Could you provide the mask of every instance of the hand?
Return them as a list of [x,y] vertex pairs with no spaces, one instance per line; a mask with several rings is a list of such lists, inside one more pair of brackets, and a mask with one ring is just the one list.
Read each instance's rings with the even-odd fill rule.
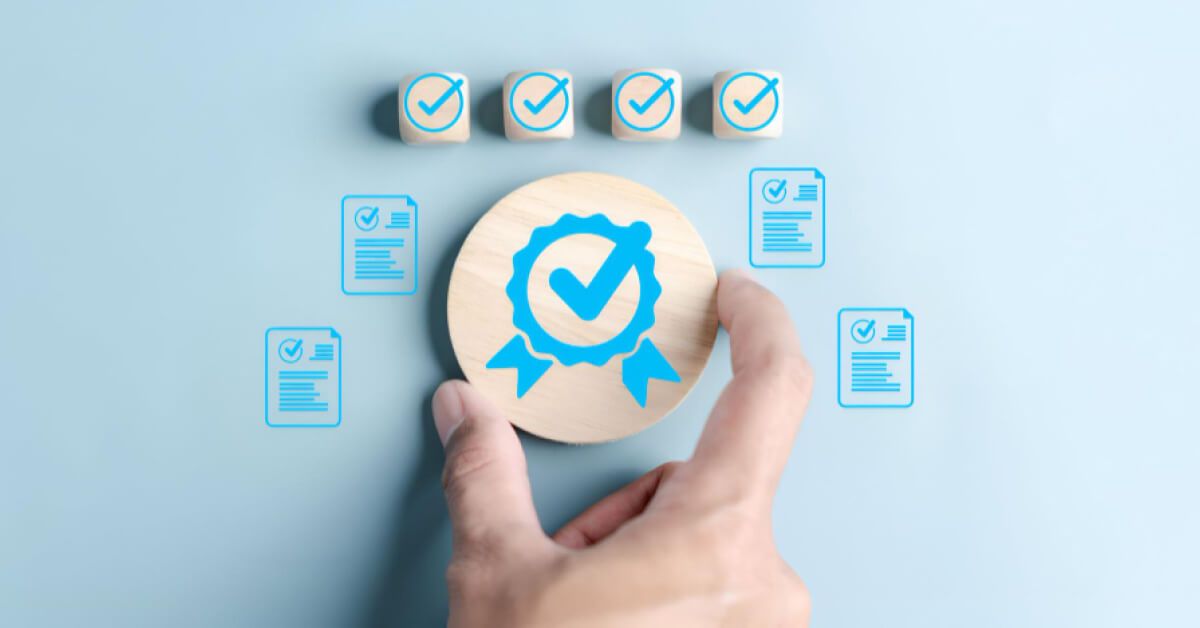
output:
[[808,590],[779,555],[773,541],[770,514],[773,496],[811,393],[811,373],[783,303],[743,272],[723,273],[718,286],[718,314],[731,339],[733,378],[716,403],[691,460],[664,464],[596,503],[549,538],[541,529],[532,501],[523,452],[513,428],[486,399],[465,382],[451,381],[440,386],[433,399],[434,422],[447,451],[443,482],[453,526],[453,557],[447,571],[451,626],[608,626],[665,628],[679,626],[807,626],[809,610]]

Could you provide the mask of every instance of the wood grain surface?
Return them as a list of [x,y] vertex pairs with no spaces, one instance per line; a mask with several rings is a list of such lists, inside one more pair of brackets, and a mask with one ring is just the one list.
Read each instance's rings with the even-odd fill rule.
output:
[[[678,405],[695,383],[708,360],[716,334],[716,274],[705,245],[685,216],[654,190],[621,177],[597,173],[566,173],[534,181],[503,197],[479,220],[464,242],[453,268],[448,295],[449,331],[456,356],[468,380],[499,406],[513,424],[541,437],[572,443],[604,442],[633,434],[656,422]],[[513,275],[513,255],[528,244],[532,229],[553,224],[565,213],[584,217],[600,213],[622,228],[640,220],[650,225],[653,234],[646,248],[654,255],[654,275],[664,290],[654,307],[655,323],[643,337],[651,339],[682,379],[678,382],[650,379],[646,407],[641,407],[621,382],[622,355],[616,355],[601,367],[584,362],[566,366],[557,362],[519,399],[516,369],[489,369],[484,365],[515,336],[524,334],[513,325],[513,307],[504,289]],[[587,233],[565,237],[547,247],[533,265],[527,289],[534,317],[551,336],[574,345],[593,345],[611,339],[630,322],[640,296],[638,273],[631,268],[597,318],[585,322],[549,287],[550,272],[565,267],[586,284],[615,247],[610,240]]]

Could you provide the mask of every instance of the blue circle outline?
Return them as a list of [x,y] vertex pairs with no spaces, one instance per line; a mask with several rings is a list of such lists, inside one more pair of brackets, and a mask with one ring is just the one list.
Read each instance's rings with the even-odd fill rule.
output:
[[782,179],[770,178],[765,181],[760,191],[761,195],[765,201],[773,205],[777,205],[788,199],[787,198],[786,189],[784,195],[778,200],[773,200],[768,196],[767,191],[768,186],[773,182],[779,181],[786,182],[786,179]]
[[858,344],[866,344],[872,341],[875,337],[876,333],[876,329],[872,328],[870,337],[863,340],[859,339],[854,329],[861,323],[865,323],[870,321],[873,319],[867,319],[863,318],[857,320],[852,323],[850,328],[852,337]]
[[408,98],[412,89],[420,82],[426,78],[435,77],[445,79],[449,84],[453,85],[454,80],[446,74],[438,72],[430,72],[421,75],[411,81],[405,91],[402,101],[402,105],[406,116],[409,121],[420,130],[432,133],[436,133],[444,131],[454,126],[461,116],[465,108],[465,101],[461,87],[457,91],[457,96],[459,100],[459,105],[457,113],[451,121],[442,127],[427,127],[416,121],[409,108],[409,103]]
[[718,108],[722,116],[727,123],[736,129],[746,132],[752,132],[760,130],[764,128],[772,122],[778,113],[779,103],[778,84],[772,86],[771,90],[774,97],[774,107],[769,117],[761,124],[753,127],[741,126],[731,120],[725,110],[724,95],[729,86],[737,79],[744,76],[753,76],[761,79],[767,84],[771,80],[761,73],[750,71],[744,71],[736,74],[729,78],[723,85],[718,98]]
[[358,221],[358,215],[365,210],[374,208],[378,210],[376,206],[365,205],[358,208],[354,214],[355,222],[355,226],[361,231],[370,232],[375,230],[379,225],[378,217],[375,225],[365,229]]
[[295,341],[298,339],[289,337],[279,343],[277,350],[278,357],[285,363],[290,364],[296,364],[303,356],[303,348],[301,347],[299,354],[294,358],[289,360],[284,353],[284,345],[290,341]]
[[625,239],[636,236],[636,230],[651,228],[644,222],[638,220],[626,227],[618,227],[604,214],[594,214],[585,218],[571,214],[564,214],[554,224],[534,229],[526,246],[513,255],[513,276],[504,289],[513,307],[512,324],[527,336],[534,351],[554,356],[563,365],[570,366],[584,361],[600,367],[617,355],[633,352],[642,334],[646,333],[655,323],[654,307],[663,290],[654,273],[655,259],[653,253],[644,248],[636,254],[634,266],[638,274],[640,295],[634,314],[624,329],[612,338],[599,344],[585,346],[568,344],[550,335],[535,318],[529,301],[528,288],[533,264],[551,244],[571,235],[592,234],[618,243]]
[[660,122],[652,126],[646,127],[640,127],[629,122],[623,114],[621,110],[619,98],[621,91],[627,82],[636,77],[641,76],[651,76],[658,79],[661,84],[666,84],[666,79],[657,73],[646,71],[640,71],[629,75],[619,83],[613,97],[613,107],[622,123],[633,130],[641,132],[651,132],[661,127],[670,119],[673,114],[676,104],[675,100],[674,89],[668,87],[668,93],[671,105],[667,113]]
[[552,129],[562,122],[570,108],[570,92],[568,88],[564,86],[563,91],[565,101],[563,109],[560,115],[555,121],[544,127],[534,127],[528,124],[523,121],[514,105],[514,99],[520,85],[527,79],[536,76],[543,76],[551,79],[557,84],[563,77],[556,76],[547,72],[539,71],[527,73],[515,82],[509,92],[509,110],[514,119],[519,125],[528,130],[534,132],[544,132]]

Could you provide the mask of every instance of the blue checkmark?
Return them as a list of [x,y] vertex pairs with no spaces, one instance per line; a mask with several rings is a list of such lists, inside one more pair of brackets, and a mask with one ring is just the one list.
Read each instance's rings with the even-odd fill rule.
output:
[[[614,108],[620,120],[628,127],[636,131],[647,132],[653,131],[664,125],[672,117],[675,107],[675,95],[671,88],[675,83],[675,78],[665,78],[653,72],[642,71],[633,73],[623,79],[618,85],[614,93]],[[621,94],[626,86],[631,81],[641,77],[647,77],[660,82],[659,88],[641,103],[631,98],[624,101],[629,107],[622,106]],[[665,95],[669,98],[669,107],[661,119],[647,125],[636,124],[627,118],[625,114],[628,108],[639,115],[643,115],[657,102]]]
[[787,180],[770,179],[763,184],[762,193],[765,200],[773,204],[781,203],[786,197]]
[[640,105],[635,99],[629,99],[629,105],[639,114],[643,114],[669,90],[674,82],[673,77],[662,82],[661,86],[642,103]]
[[633,267],[638,253],[644,249],[651,236],[649,225],[643,222],[635,222],[630,226],[631,236],[618,243],[597,271],[588,285],[584,285],[571,271],[565,268],[555,269],[549,276],[549,285],[570,309],[583,320],[590,321],[598,317],[626,276]]
[[378,226],[378,221],[379,207],[375,206],[363,206],[355,213],[355,222],[359,229],[365,231],[370,231],[374,229]]
[[423,100],[418,100],[418,106],[428,115],[432,115],[442,107],[449,99],[452,95],[458,92],[462,85],[463,79],[456,79],[451,82],[450,87],[445,90],[432,104],[428,104]]
[[532,114],[536,115],[542,111],[553,99],[559,92],[564,92],[569,80],[568,78],[563,78],[556,82],[554,87],[536,104],[529,99],[525,99],[523,104]]
[[[753,132],[763,129],[772,122],[778,113],[780,103],[779,86],[780,78],[769,78],[758,72],[747,71],[738,73],[726,80],[719,93],[717,100],[721,116],[731,127],[744,132]],[[726,109],[726,92],[738,79],[754,78],[763,81],[763,86],[750,101],[745,103],[738,99],[733,100],[734,109],[742,115],[746,115],[759,106],[768,94],[774,94],[772,107],[770,113],[761,123],[751,126],[740,124],[732,119]]]
[[778,78],[772,78],[767,83],[748,103],[743,104],[740,100],[736,99],[733,101],[736,108],[744,114],[747,114],[761,102],[765,98],[767,94],[771,93],[774,89],[779,80]]
[[859,319],[852,324],[851,329],[853,339],[860,344],[864,344],[871,341],[875,335],[876,320],[872,319]]
[[[547,72],[528,72],[514,83],[509,92],[508,100],[509,110],[518,124],[528,130],[536,132],[541,132],[549,130],[557,126],[566,116],[570,108],[570,93],[567,88],[569,81],[569,77],[560,78]],[[542,126],[534,126],[524,121],[515,105],[515,98],[522,84],[533,77],[540,77],[547,78],[554,82],[554,86],[536,103],[528,99],[523,99],[522,106],[532,114],[537,115],[542,111],[561,93],[563,98],[563,106],[559,115],[556,119]]]
[[278,348],[279,357],[286,363],[294,363],[298,361],[303,354],[303,339],[287,338],[281,342]]
[[[406,117],[412,125],[423,131],[430,133],[436,133],[444,131],[454,126],[462,116],[466,107],[466,82],[460,78],[456,79],[442,73],[432,72],[421,75],[410,81],[404,92],[401,102]],[[423,100],[418,100],[416,108],[427,116],[431,116],[436,112],[442,110],[447,101],[456,94],[458,95],[458,106],[453,117],[447,122],[440,126],[430,126],[424,123],[415,116],[410,108],[411,98],[414,89],[419,85],[435,79],[439,81],[444,81],[449,87],[432,103],[428,103]]]

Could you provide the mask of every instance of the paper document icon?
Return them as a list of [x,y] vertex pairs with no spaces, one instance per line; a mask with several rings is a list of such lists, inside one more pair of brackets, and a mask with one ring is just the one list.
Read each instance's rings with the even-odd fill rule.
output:
[[749,230],[750,264],[755,267],[814,268],[823,266],[825,262],[825,176],[815,168],[756,168],[750,171],[749,190]]
[[331,327],[274,327],[267,330],[265,342],[265,420],[269,427],[335,427],[341,423],[341,336]]
[[402,295],[413,294],[417,287],[417,202],[408,195],[348,195],[342,199],[342,289],[345,294],[358,295]]
[[913,363],[914,319],[908,310],[901,308],[845,308],[838,313],[838,403],[844,407],[910,407],[913,402]]

